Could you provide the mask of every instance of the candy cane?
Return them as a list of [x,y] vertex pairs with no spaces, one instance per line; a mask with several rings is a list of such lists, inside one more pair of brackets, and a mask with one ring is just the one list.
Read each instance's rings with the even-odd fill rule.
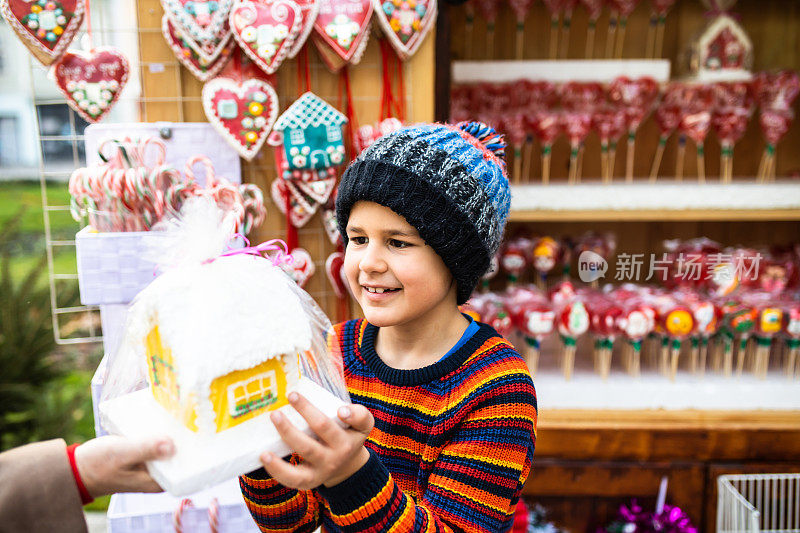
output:
[[218,182],[214,170],[213,164],[207,156],[202,155],[198,155],[189,159],[186,164],[185,173],[190,180],[196,180],[192,169],[196,163],[202,163],[205,173],[205,187],[209,189],[214,188]]
[[173,515],[173,525],[176,533],[183,533],[182,517],[186,509],[193,507],[193,503],[191,499],[187,498],[183,498],[178,507],[175,511]]
[[219,529],[219,503],[217,498],[212,498],[209,504],[208,515],[209,525],[212,533],[218,533]]

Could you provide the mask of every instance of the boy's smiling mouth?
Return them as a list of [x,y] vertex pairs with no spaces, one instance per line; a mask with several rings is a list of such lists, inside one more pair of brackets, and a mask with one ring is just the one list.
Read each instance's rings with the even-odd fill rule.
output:
[[388,293],[394,293],[399,291],[402,289],[395,287],[396,288],[382,286],[378,286],[362,285],[362,288],[368,293],[372,295],[380,295]]

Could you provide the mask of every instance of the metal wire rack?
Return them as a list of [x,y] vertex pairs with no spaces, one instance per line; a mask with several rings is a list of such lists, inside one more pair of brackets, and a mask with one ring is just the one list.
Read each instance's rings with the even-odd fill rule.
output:
[[724,475],[718,477],[717,533],[757,532],[768,533],[800,533],[800,474],[749,474],[747,475]]

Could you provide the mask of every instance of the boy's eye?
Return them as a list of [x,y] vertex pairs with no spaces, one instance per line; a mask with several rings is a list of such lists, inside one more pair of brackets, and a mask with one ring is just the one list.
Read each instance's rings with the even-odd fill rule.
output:
[[367,238],[363,236],[354,236],[356,237],[351,237],[349,240],[355,244],[359,245],[364,244],[366,244],[367,240]]
[[390,245],[397,248],[405,248],[410,246],[410,244],[406,242],[394,239],[393,239],[391,240],[390,241]]

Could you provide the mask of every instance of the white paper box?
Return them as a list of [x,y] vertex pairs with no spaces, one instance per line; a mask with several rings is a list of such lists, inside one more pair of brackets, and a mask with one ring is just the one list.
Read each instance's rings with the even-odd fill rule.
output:
[[[281,440],[277,431],[266,415],[249,420],[212,436],[202,436],[188,429],[157,403],[149,389],[144,389],[107,401],[100,406],[102,424],[110,433],[135,438],[164,435],[171,437],[176,447],[176,454],[168,460],[148,462],[147,467],[152,477],[167,491],[176,496],[191,494],[235,476],[250,472],[261,466],[259,455],[265,451],[270,451],[279,456],[287,456],[291,451]],[[295,390],[304,396],[327,416],[341,425],[336,411],[344,402],[308,378],[301,378]],[[290,405],[279,408],[297,428],[307,433],[312,434],[305,421]]]
[[[156,494],[126,493],[113,495],[107,513],[109,533],[175,533],[173,521],[175,512],[179,507],[182,499],[165,493]],[[185,509],[180,517],[183,533],[210,532],[208,509],[213,498],[217,498],[218,512],[218,533],[258,533],[258,528],[245,505],[239,487],[237,479],[231,479],[219,485],[189,496],[193,505]]]
[[81,304],[86,305],[117,304],[127,304],[156,277],[156,264],[142,258],[142,253],[145,249],[149,240],[162,238],[158,232],[107,232],[99,233],[86,226],[76,234],[77,265]]
[[[235,184],[241,183],[241,163],[238,153],[224,140],[209,122],[193,123],[160,122],[152,123],[102,123],[88,125],[85,131],[85,143],[87,167],[101,163],[98,153],[99,145],[106,139],[122,139],[126,138],[139,139],[155,136],[162,140],[166,147],[166,159],[165,164],[183,173],[187,160],[198,154],[203,154],[210,159],[214,167],[216,176],[225,178]],[[198,164],[194,170],[197,180],[201,185],[205,185],[205,174]],[[166,139],[159,135],[162,130],[169,130],[169,138]],[[148,151],[148,157],[155,158]]]

